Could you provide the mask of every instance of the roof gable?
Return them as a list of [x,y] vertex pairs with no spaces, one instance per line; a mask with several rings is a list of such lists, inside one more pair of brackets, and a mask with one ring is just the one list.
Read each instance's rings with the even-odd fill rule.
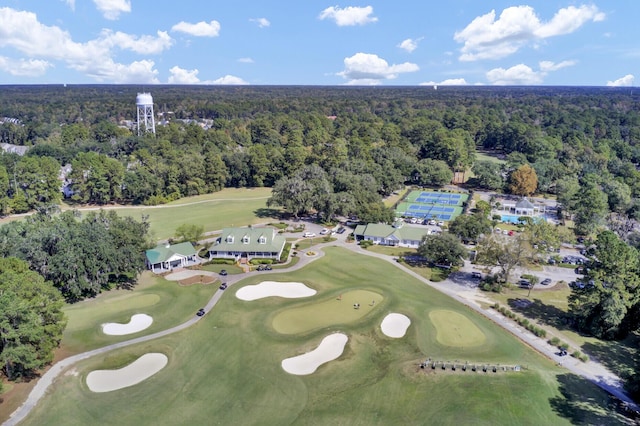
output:
[[173,245],[159,245],[152,249],[147,250],[145,253],[148,260],[151,264],[166,262],[176,255],[186,257],[195,255],[196,253],[195,249],[190,242],[186,242]]

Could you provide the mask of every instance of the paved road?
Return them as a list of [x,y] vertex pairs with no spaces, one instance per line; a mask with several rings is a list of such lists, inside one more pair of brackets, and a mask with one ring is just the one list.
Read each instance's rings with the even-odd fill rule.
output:
[[[438,283],[433,283],[397,262],[392,257],[368,251],[353,243],[346,243],[347,232],[341,235],[335,235],[338,241],[319,244],[313,248],[317,255],[312,257],[300,253],[298,263],[286,271],[290,271],[299,269],[324,256],[323,248],[327,246],[341,246],[359,253],[385,260],[424,283],[444,293],[490,319],[544,355],[553,360],[558,360],[554,347],[550,346],[545,339],[540,339],[493,310],[482,308],[479,302],[483,297],[470,280],[448,279]],[[67,368],[82,360],[117,349],[159,338],[185,329],[197,323],[204,317],[194,317],[182,324],[160,332],[75,355],[60,361],[51,367],[38,381],[25,401],[2,426],[15,426],[25,418],[35,406],[58,375]],[[640,409],[623,389],[622,380],[595,360],[585,363],[565,356],[563,367],[574,373],[587,379],[631,406],[635,411]],[[254,272],[229,276],[225,280],[229,287],[248,276],[255,274],[265,275],[283,272],[281,269],[272,271]],[[204,308],[207,313],[217,304],[224,293],[218,289]]]

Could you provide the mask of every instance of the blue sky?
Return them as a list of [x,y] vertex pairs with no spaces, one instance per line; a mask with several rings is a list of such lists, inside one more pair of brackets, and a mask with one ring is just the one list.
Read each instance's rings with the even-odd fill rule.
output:
[[541,0],[529,2],[461,0],[435,1],[395,0],[338,3],[314,0],[155,1],[145,0],[0,0],[0,84],[243,84],[266,85],[542,85],[634,86],[640,63],[640,0],[602,0],[595,2]]

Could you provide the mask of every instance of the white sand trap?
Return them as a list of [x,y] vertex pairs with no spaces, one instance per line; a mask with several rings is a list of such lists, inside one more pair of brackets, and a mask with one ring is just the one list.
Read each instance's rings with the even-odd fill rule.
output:
[[151,326],[153,319],[152,317],[146,314],[134,314],[131,318],[129,322],[125,324],[119,323],[106,323],[102,325],[102,330],[104,334],[111,335],[125,335],[135,333],[143,330]]
[[337,358],[342,354],[348,338],[345,334],[339,333],[334,333],[324,338],[316,349],[305,354],[283,360],[281,364],[283,369],[290,374],[299,375],[308,375],[314,373],[319,366]]
[[256,285],[250,285],[240,288],[236,293],[236,298],[247,301],[251,301],[273,296],[287,298],[300,298],[312,296],[316,294],[316,290],[309,288],[305,284],[297,282],[282,282],[266,281]]
[[132,386],[141,382],[155,374],[165,367],[168,362],[167,356],[161,353],[149,353],[142,356],[130,364],[120,369],[114,370],[96,370],[91,372],[87,375],[86,382],[90,390],[97,393],[108,392]]
[[406,316],[402,314],[395,313],[391,313],[386,316],[383,320],[381,324],[381,329],[384,334],[389,337],[395,338],[399,338],[404,337],[407,330],[411,323],[411,320]]

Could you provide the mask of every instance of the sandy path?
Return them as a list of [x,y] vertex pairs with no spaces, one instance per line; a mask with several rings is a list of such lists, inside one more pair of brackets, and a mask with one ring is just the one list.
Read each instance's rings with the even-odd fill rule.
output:
[[112,370],[97,370],[90,372],[87,376],[86,381],[87,385],[91,391],[99,393],[112,391],[132,386],[141,382],[152,376],[165,367],[168,362],[167,355],[160,353],[149,353],[140,357],[130,364],[120,369]]
[[337,358],[342,354],[348,338],[345,334],[339,333],[334,333],[324,338],[316,349],[301,355],[283,360],[281,364],[283,369],[290,374],[299,375],[308,375],[314,373],[319,366]]
[[135,333],[143,330],[149,327],[153,322],[153,318],[146,314],[136,314],[131,317],[129,322],[124,324],[120,323],[108,323],[102,324],[102,330],[104,334],[111,335],[125,335]]

